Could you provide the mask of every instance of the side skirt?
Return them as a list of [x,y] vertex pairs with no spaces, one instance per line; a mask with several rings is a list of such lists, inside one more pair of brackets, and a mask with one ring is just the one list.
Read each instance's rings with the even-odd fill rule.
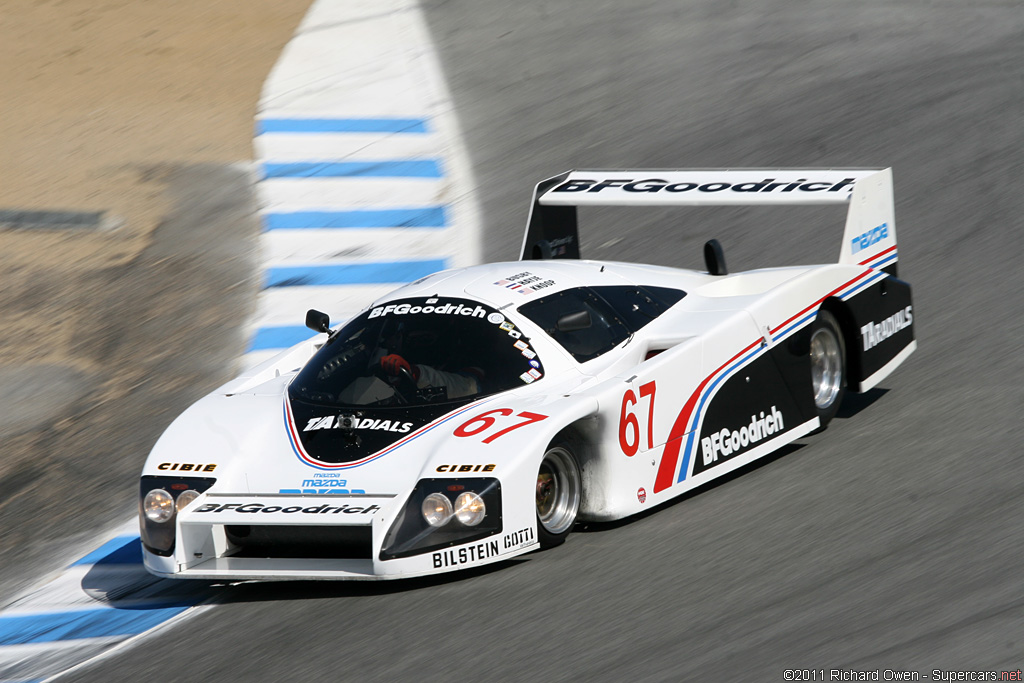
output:
[[902,350],[881,368],[863,381],[859,385],[855,390],[858,393],[863,393],[875,387],[890,374],[910,355],[917,349],[917,343],[914,339]]
[[817,429],[821,425],[818,416],[801,424],[796,427],[781,434],[734,458],[728,460],[704,472],[687,479],[684,486],[679,487],[679,490],[672,489],[673,497],[677,495],[707,483],[725,474],[733,471],[771,453]]

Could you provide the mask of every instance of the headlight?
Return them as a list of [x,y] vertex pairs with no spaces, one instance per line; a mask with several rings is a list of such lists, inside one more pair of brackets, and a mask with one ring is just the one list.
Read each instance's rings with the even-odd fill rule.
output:
[[441,493],[432,493],[425,498],[422,504],[421,509],[424,520],[432,527],[439,527],[444,525],[449,521],[452,516],[453,510],[452,505],[448,497]]
[[385,536],[379,558],[387,560],[412,556],[479,540],[502,532],[501,483],[495,478],[441,478],[420,480]]
[[168,492],[162,489],[155,489],[148,492],[143,501],[143,511],[148,520],[158,523],[165,523],[173,517],[175,510],[174,500]]
[[455,503],[455,517],[459,522],[468,527],[476,526],[482,522],[486,514],[486,506],[482,498],[474,492],[466,492],[459,495]]
[[182,510],[190,503],[194,500],[199,497],[200,493],[194,489],[187,489],[179,495],[175,504],[176,510],[180,512]]
[[216,482],[215,478],[146,475],[141,477],[139,494],[140,534],[143,545],[149,552],[165,557],[170,556],[174,551],[176,533],[174,520],[177,513]]

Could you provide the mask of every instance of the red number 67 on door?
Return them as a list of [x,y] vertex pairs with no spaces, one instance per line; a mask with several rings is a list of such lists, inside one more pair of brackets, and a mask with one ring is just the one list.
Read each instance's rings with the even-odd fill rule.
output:
[[[478,435],[491,429],[500,418],[494,416],[507,417],[513,414],[515,410],[508,408],[501,408],[484,412],[472,418],[455,429],[453,433],[458,437],[470,437]],[[515,423],[482,439],[482,443],[487,444],[516,429],[545,419],[549,416],[524,411],[519,413],[516,417],[524,418],[523,420]]]
[[[618,434],[620,448],[625,455],[631,457],[635,455],[640,448],[641,428],[636,414],[630,411],[630,407],[635,406],[638,402],[636,394],[630,389],[625,392],[622,399]],[[647,436],[648,448],[653,448],[653,418],[656,387],[655,381],[651,381],[639,387],[640,398],[650,398],[647,413]]]

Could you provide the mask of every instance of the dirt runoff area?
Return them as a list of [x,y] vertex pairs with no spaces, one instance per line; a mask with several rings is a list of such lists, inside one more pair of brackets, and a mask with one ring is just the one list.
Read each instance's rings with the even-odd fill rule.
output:
[[138,471],[160,432],[187,404],[230,377],[245,342],[243,329],[257,285],[254,270],[258,226],[251,194],[251,145],[254,116],[262,84],[310,4],[310,0],[177,0],[168,4],[127,0],[34,0],[6,4],[0,24],[0,437],[0,604],[18,587],[60,567],[53,563],[96,544],[96,533],[135,514]]

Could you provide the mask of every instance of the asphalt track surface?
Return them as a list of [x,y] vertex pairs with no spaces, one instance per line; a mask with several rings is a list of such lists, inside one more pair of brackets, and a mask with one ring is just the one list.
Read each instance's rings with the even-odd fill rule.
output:
[[[893,166],[901,277],[913,284],[919,351],[878,389],[849,401],[827,431],[729,480],[627,523],[581,529],[562,547],[484,570],[433,580],[370,585],[339,583],[253,584],[222,588],[219,606],[67,677],[77,681],[197,679],[222,681],[337,680],[701,680],[782,681],[785,669],[1018,670],[1024,663],[1024,515],[1020,381],[1024,376],[1020,299],[1024,193],[1019,192],[1024,104],[1024,18],[1018,2],[722,2],[488,2],[426,2],[427,15],[455,99],[481,191],[488,259],[516,258],[532,182],[571,167],[829,166]],[[730,269],[832,261],[838,253],[842,216],[828,211],[716,211],[583,214],[584,256],[701,267],[700,245],[711,236],[723,242]]]

